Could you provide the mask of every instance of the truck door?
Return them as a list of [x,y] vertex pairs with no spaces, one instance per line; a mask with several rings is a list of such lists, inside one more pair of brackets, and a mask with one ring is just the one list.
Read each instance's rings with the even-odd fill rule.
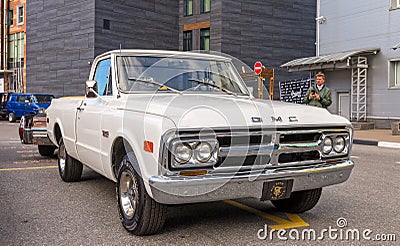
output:
[[101,140],[102,136],[101,121],[102,115],[107,107],[107,102],[102,98],[107,96],[107,88],[109,84],[110,72],[110,58],[99,61],[97,65],[94,77],[98,84],[98,91],[99,97],[93,98],[85,98],[83,101],[81,106],[77,108],[76,125],[76,142],[77,152],[80,160],[85,164],[98,171],[103,172],[101,160]]

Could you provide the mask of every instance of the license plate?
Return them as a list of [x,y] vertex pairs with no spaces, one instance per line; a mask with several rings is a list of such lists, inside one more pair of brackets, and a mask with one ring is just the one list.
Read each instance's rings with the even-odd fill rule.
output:
[[265,182],[264,181],[262,194],[261,201],[270,200],[277,200],[282,199],[289,198],[292,190],[293,184],[293,180],[276,180],[274,181]]

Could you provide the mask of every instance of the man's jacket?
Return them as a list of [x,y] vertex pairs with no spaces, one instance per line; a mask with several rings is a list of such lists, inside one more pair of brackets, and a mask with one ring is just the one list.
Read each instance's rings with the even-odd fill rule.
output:
[[[331,105],[332,102],[331,97],[331,92],[329,88],[328,88],[324,85],[322,89],[320,90],[318,90],[317,86],[314,86],[310,87],[306,94],[306,95],[303,100],[303,103],[306,104],[319,107],[326,108]],[[318,100],[315,98],[311,99],[310,101],[309,96],[310,95],[312,90],[320,96],[320,100]]]

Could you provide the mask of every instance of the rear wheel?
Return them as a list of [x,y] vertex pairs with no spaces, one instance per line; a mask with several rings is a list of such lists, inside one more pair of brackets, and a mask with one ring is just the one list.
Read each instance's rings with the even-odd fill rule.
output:
[[116,187],[118,203],[118,209],[121,221],[125,229],[135,235],[148,235],[157,233],[161,230],[165,222],[167,207],[166,205],[158,203],[149,196],[144,186],[143,180],[138,173],[132,166],[137,164],[133,157],[129,158],[127,154],[123,159],[118,172],[117,181],[117,187]]
[[55,148],[54,146],[42,145],[38,145],[38,150],[41,156],[43,156],[48,157],[53,155],[54,153]]
[[62,180],[66,182],[72,182],[79,181],[81,177],[82,173],[83,167],[82,163],[81,163],[70,156],[69,156],[67,152],[62,138],[61,137],[59,145],[58,158],[58,166],[59,174]]
[[8,115],[8,118],[9,122],[15,122],[16,121],[16,117],[14,113],[12,112],[11,111]]
[[322,188],[317,188],[319,189],[308,190],[293,192],[290,197],[290,198],[279,200],[273,200],[271,201],[274,206],[278,209],[285,212],[294,213],[301,213],[309,210],[313,208],[318,202],[320,198],[322,192]]

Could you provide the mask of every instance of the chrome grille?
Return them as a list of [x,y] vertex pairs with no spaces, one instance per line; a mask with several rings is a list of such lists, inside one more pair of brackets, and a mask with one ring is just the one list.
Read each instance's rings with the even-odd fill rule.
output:
[[237,170],[246,171],[246,170],[269,169],[279,167],[306,165],[348,158],[349,151],[344,154],[340,155],[327,156],[322,154],[321,150],[324,137],[329,136],[346,136],[349,145],[347,150],[351,149],[352,131],[351,127],[331,127],[322,129],[315,128],[265,129],[249,129],[213,130],[208,132],[200,131],[180,131],[170,136],[170,138],[191,139],[216,138],[219,144],[218,149],[218,160],[216,165],[211,168],[213,172],[221,172],[225,173]]

